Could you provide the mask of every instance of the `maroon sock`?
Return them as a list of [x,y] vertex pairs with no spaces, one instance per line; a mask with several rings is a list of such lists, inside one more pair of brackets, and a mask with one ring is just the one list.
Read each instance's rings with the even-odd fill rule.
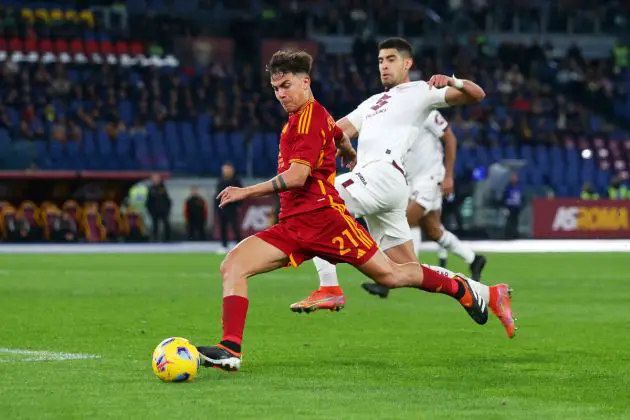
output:
[[228,343],[228,347],[236,352],[240,353],[243,334],[249,301],[246,297],[232,295],[223,298],[223,312],[222,316],[223,326],[223,336],[221,343],[225,345]]
[[421,266],[423,273],[423,281],[420,288],[428,292],[441,293],[446,294],[453,297],[457,297],[459,290],[459,283],[455,280],[443,275],[424,266]]

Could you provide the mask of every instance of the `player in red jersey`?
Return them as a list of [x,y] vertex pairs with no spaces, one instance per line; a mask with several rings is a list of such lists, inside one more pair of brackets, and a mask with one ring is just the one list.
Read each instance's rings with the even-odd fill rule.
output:
[[226,256],[220,268],[223,285],[223,337],[219,344],[209,347],[198,347],[203,365],[228,370],[239,370],[241,361],[241,344],[249,301],[247,297],[247,278],[288,265],[298,266],[304,261],[317,256],[333,263],[349,263],[378,283],[392,288],[411,287],[455,297],[477,324],[486,324],[488,316],[487,304],[470,286],[465,279],[447,277],[417,263],[395,264],[381,252],[365,229],[358,224],[345,208],[344,203],[334,186],[336,171],[336,154],[338,149],[346,160],[352,160],[356,155],[348,139],[343,134],[325,108],[312,98],[310,87],[311,56],[304,52],[277,51],[268,65],[272,85],[277,98],[290,116],[282,130],[278,160],[278,175],[268,181],[244,188],[228,187],[219,194],[220,206],[247,198],[280,193],[281,209],[278,224],[244,240]]

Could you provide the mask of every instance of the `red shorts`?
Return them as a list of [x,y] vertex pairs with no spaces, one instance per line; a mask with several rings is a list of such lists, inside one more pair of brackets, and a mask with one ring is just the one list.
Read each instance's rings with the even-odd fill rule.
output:
[[317,256],[334,264],[341,263],[347,263],[355,266],[364,265],[379,249],[369,234],[347,211],[343,205],[334,203],[333,207],[325,207],[306,213],[295,215],[282,220],[277,224],[256,234],[257,237],[279,249],[289,256],[290,264],[296,267],[305,261]]

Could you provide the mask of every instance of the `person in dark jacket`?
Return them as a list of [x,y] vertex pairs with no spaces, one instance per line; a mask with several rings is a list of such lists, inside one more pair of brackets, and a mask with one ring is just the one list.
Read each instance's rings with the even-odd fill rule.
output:
[[152,183],[148,190],[148,196],[146,204],[146,208],[150,215],[152,220],[152,229],[153,233],[152,238],[154,241],[158,241],[159,224],[163,224],[163,241],[167,242],[170,241],[170,224],[169,219],[172,201],[166,189],[163,181],[159,174],[154,174],[151,179]]
[[78,238],[77,237],[78,235],[76,223],[70,216],[67,212],[63,211],[59,219],[54,222],[56,223],[52,226],[51,239],[57,242],[76,242]]
[[519,235],[518,231],[519,217],[523,204],[522,191],[518,183],[518,178],[517,174],[512,174],[510,182],[505,190],[503,203],[508,212],[505,228],[505,239],[517,239]]
[[207,202],[199,193],[197,187],[193,186],[191,189],[190,195],[184,205],[184,214],[187,225],[188,240],[206,240],[206,235],[205,230],[207,222],[208,213]]
[[[227,250],[228,244],[228,226],[232,229],[235,241],[240,242],[241,238],[240,223],[238,215],[239,202],[229,204],[219,209],[219,200],[215,198],[215,203],[216,215],[219,219],[220,227],[221,239],[223,250]],[[217,185],[217,189],[215,197],[222,191],[229,186],[242,187],[241,181],[239,179],[235,174],[234,168],[232,164],[227,162],[222,165],[222,176]]]

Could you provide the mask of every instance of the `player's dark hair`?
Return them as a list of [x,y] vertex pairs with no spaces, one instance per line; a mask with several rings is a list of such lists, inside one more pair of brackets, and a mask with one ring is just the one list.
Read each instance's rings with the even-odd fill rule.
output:
[[393,37],[384,40],[378,44],[378,51],[385,49],[396,49],[400,53],[405,54],[410,57],[413,57],[413,48],[411,44],[406,40],[402,38],[398,37]]
[[298,74],[302,73],[306,74],[310,74],[313,61],[313,57],[305,51],[298,51],[280,50],[274,53],[266,67],[267,71],[270,75],[289,73]]

